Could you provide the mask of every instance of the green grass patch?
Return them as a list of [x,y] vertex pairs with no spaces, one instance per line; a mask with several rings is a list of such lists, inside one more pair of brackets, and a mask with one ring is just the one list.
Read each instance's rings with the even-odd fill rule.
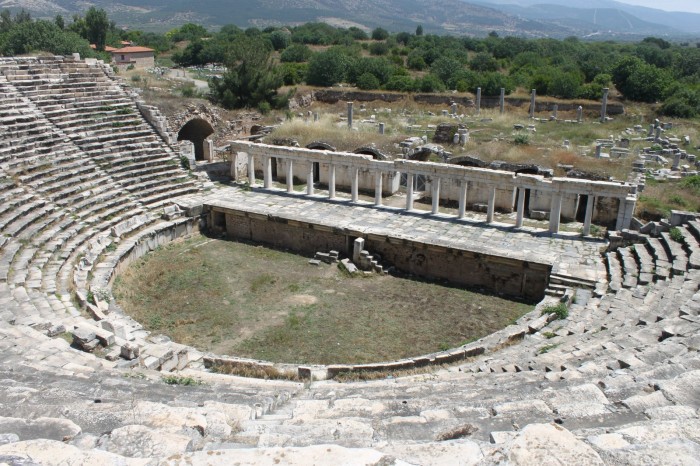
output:
[[533,309],[531,305],[425,281],[378,275],[369,280],[348,278],[332,265],[310,266],[306,257],[250,244],[197,237],[190,240],[164,247],[135,262],[115,280],[113,294],[125,311],[151,331],[168,335],[175,341],[196,347],[200,350],[279,362],[312,364],[347,363],[365,363],[398,359],[448,349],[489,334]]

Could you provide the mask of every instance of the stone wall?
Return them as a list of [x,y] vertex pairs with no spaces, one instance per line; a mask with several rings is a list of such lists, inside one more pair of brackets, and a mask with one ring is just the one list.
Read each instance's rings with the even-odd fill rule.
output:
[[251,241],[286,249],[310,256],[319,251],[337,250],[346,255],[350,255],[353,242],[358,237],[365,238],[367,249],[382,256],[384,260],[393,265],[399,270],[424,278],[438,279],[465,286],[482,288],[492,292],[534,300],[541,299],[548,284],[551,265],[502,257],[402,239],[395,237],[350,231],[302,221],[262,215],[215,206],[210,209],[208,223],[215,234],[225,233],[231,239]]
[[[318,101],[326,103],[349,102],[353,101],[362,102],[378,101],[391,103],[410,99],[419,103],[433,105],[442,105],[449,106],[453,101],[462,107],[471,108],[475,107],[475,101],[470,95],[437,94],[407,94],[391,92],[351,91],[325,89],[314,91],[313,98]],[[560,111],[574,111],[581,105],[586,112],[600,112],[601,104],[597,103],[572,101],[574,102],[556,102]],[[505,97],[505,103],[509,106],[515,107],[530,106],[530,97]],[[481,96],[481,108],[498,108],[500,104],[500,96]],[[543,112],[551,110],[555,102],[549,100],[545,97],[538,97],[536,104],[536,112]],[[620,103],[608,102],[607,107],[607,115],[624,115],[624,105]]]

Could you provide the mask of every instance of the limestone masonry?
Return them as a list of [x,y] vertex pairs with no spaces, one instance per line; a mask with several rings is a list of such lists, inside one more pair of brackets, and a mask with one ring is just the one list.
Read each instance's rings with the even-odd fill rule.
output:
[[[182,168],[176,138],[157,109],[147,106],[101,62],[64,57],[0,58],[0,464],[168,464],[522,464],[697,464],[700,457],[700,224],[695,213],[674,213],[672,236],[664,223],[630,231],[636,193],[633,185],[565,179],[413,161],[383,161],[368,156],[233,142],[232,174],[238,182],[224,188],[205,183]],[[537,310],[490,336],[448,351],[364,366],[277,366],[300,377],[301,382],[265,380],[220,375],[206,369],[214,363],[268,367],[271,363],[203,353],[150,333],[123,312],[111,296],[111,281],[129,262],[166,243],[201,229],[317,252],[316,242],[349,255],[356,239],[414,273],[478,284],[503,293],[542,298]],[[336,374],[422,367],[440,365],[419,375],[342,383],[331,379]],[[413,177],[421,176],[434,203],[430,211],[416,211]],[[382,196],[398,191],[402,176],[407,179],[404,207],[385,207]],[[613,227],[612,243],[587,236],[596,221]],[[580,211],[585,212],[583,236],[561,227]],[[286,183],[295,177],[325,185],[298,193]],[[523,226],[534,211],[547,213],[547,229]],[[569,317],[559,320],[543,309],[562,302],[569,305]],[[441,212],[439,199],[457,202],[457,214]],[[497,212],[515,212],[516,224],[499,223]],[[374,194],[374,202],[362,201],[359,192]],[[191,160],[212,156],[209,148]],[[201,384],[183,386],[184,380],[202,380]]]

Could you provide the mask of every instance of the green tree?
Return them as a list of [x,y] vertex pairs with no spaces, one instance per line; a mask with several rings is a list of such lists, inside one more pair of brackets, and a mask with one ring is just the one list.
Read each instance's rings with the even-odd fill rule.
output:
[[386,55],[389,51],[389,47],[387,43],[385,42],[373,42],[369,47],[370,54],[373,55],[377,56]]
[[272,62],[269,42],[260,37],[252,37],[245,35],[240,35],[231,45],[230,53],[226,61],[227,70],[221,78],[213,78],[210,82],[213,100],[227,108],[256,108],[265,109],[270,107],[281,108],[287,105],[289,95],[281,95],[277,92],[283,82],[283,78]]
[[349,56],[334,48],[313,55],[309,61],[309,66],[307,78],[307,84],[328,87],[341,82],[345,79],[349,64]]
[[612,70],[612,79],[617,89],[628,99],[636,101],[651,102],[655,102],[664,99],[667,90],[673,81],[672,77],[668,71],[649,64],[636,57],[629,56],[621,59]]
[[378,41],[384,40],[388,39],[389,35],[388,31],[380,27],[373,29],[371,36],[373,40]]
[[418,25],[416,28],[415,35],[418,36],[422,36],[423,34],[423,29],[422,25]]
[[86,32],[87,34],[86,38],[90,43],[95,44],[97,50],[103,51],[106,43],[107,34],[110,24],[106,12],[102,9],[98,9],[93,6],[87,12],[85,16]]
[[282,50],[287,48],[291,41],[291,35],[285,31],[277,30],[272,32],[269,37],[273,47],[277,51]]
[[79,53],[83,56],[92,56],[93,52],[86,41],[75,33],[59,29],[54,22],[50,21],[39,20],[34,22],[25,22],[15,25],[6,36],[2,49],[3,55],[19,55],[41,51],[53,53],[59,55],[69,55],[73,53]]
[[443,83],[452,88],[454,87],[454,82],[453,77],[455,77],[457,72],[463,69],[460,61],[455,58],[447,56],[442,56],[434,61],[430,67],[431,73],[441,80]]
[[498,71],[498,62],[491,54],[482,52],[476,54],[469,64],[470,69],[480,72],[489,72]]
[[363,90],[369,90],[378,89],[380,86],[380,82],[374,74],[366,72],[360,76],[357,80],[357,87]]
[[289,62],[300,63],[305,62],[309,60],[313,53],[309,48],[309,47],[303,44],[292,44],[281,53],[280,58],[281,62]]
[[58,28],[62,30],[65,29],[65,22],[63,17],[60,14],[55,16],[54,22]]

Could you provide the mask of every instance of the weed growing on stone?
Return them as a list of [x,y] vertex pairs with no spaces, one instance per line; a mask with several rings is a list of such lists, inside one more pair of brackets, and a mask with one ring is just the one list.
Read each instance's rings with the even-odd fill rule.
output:
[[551,344],[541,347],[537,352],[537,354],[543,354],[547,353],[553,349],[559,346],[559,344]]
[[163,382],[169,385],[182,385],[186,386],[201,385],[204,383],[200,380],[198,380],[191,377],[187,377],[174,375],[169,375],[162,378]]
[[568,317],[569,313],[567,306],[563,303],[558,303],[560,304],[547,306],[542,309],[541,315],[548,315],[552,313],[556,315],[557,319],[564,319]]
[[679,228],[675,227],[674,227],[670,229],[669,234],[670,238],[674,241],[680,243],[684,242],[683,241],[683,236]]

